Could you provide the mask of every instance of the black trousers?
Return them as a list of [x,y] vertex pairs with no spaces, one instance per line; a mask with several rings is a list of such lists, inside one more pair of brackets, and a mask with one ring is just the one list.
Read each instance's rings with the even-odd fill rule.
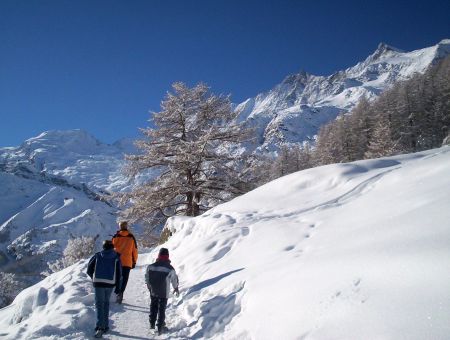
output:
[[151,296],[150,311],[149,319],[151,325],[155,325],[156,319],[157,321],[157,327],[161,327],[165,325],[165,312],[167,304],[168,299],[166,298],[162,298],[154,296]]
[[122,267],[122,279],[120,293],[122,293],[123,294],[126,288],[129,277],[130,272],[131,268],[129,267]]

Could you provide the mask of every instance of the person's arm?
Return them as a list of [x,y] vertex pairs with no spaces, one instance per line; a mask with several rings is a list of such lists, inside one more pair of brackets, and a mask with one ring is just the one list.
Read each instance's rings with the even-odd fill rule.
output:
[[137,262],[138,256],[138,252],[136,240],[133,235],[133,240],[134,242],[132,250],[132,268],[135,268]]
[[174,293],[178,295],[179,293],[179,280],[177,275],[174,269],[173,269],[170,274],[170,281],[174,289]]
[[122,267],[120,259],[120,256],[118,255],[116,260],[115,263],[116,268],[115,287],[115,292],[117,295],[120,291],[122,276]]
[[147,286],[148,290],[150,290],[149,274],[150,266],[147,266],[145,276],[145,282]]
[[96,255],[94,255],[89,261],[87,269],[87,274],[92,280],[94,272],[95,268],[96,260]]

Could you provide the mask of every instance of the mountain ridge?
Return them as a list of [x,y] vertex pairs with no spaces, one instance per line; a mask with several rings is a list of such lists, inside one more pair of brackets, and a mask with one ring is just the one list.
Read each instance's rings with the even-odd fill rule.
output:
[[383,91],[391,87],[395,82],[405,80],[417,72],[422,74],[429,67],[450,54],[450,39],[443,39],[438,44],[414,51],[406,52],[381,42],[375,51],[364,60],[355,65],[326,76],[316,76],[304,71],[287,76],[271,90],[263,92],[236,105],[235,109],[240,115],[239,119],[254,127],[258,135],[257,142],[252,146],[257,152],[276,151],[279,146],[286,143],[294,143],[313,142],[320,126],[342,113],[350,111],[363,96],[370,100],[374,100]]

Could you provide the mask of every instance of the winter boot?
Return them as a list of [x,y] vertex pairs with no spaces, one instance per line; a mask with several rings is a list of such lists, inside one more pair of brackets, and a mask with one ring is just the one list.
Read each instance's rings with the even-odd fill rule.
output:
[[102,328],[98,328],[94,336],[96,338],[102,338],[103,333],[104,335],[104,330]]
[[158,335],[160,335],[164,333],[166,333],[170,330],[164,325],[162,326],[158,326]]

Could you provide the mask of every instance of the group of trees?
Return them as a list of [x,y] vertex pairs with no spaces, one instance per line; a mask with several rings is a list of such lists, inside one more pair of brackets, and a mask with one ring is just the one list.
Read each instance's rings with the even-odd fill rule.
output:
[[342,115],[320,129],[314,148],[307,145],[282,145],[276,157],[264,155],[248,157],[239,152],[239,144],[251,138],[252,131],[237,122],[229,98],[211,94],[207,86],[201,84],[191,88],[182,83],[174,83],[172,93],[168,93],[161,105],[162,110],[152,114],[153,126],[142,130],[145,137],[136,144],[142,153],[128,156],[127,173],[131,178],[150,169],[156,174],[151,180],[128,193],[118,195],[119,203],[127,207],[122,216],[131,221],[140,221],[150,227],[147,231],[160,227],[168,217],[178,214],[197,216],[207,209],[266,182],[293,172],[316,166],[419,151],[439,146],[447,135],[450,124],[450,58],[446,58],[423,74],[414,75],[411,79],[396,84],[372,103],[363,98],[351,112]]
[[415,152],[441,146],[444,140],[449,135],[450,121],[450,58],[449,56],[423,74],[417,74],[405,81],[396,83],[392,88],[382,93],[379,98],[372,102],[363,97],[357,105],[351,112],[341,115],[335,120],[321,127],[318,134],[316,142],[313,148],[296,145],[282,146],[275,160],[267,159],[264,165],[260,166],[264,174],[262,182],[266,182],[289,173],[304,169],[327,164],[338,163]]
[[16,274],[4,272],[0,272],[0,309],[10,304],[21,290],[25,288],[25,283],[19,279],[18,279]]
[[450,58],[448,57],[423,74],[416,74],[410,79],[396,84],[390,89],[381,94],[379,98],[370,104],[364,97],[351,112],[322,127],[319,133],[314,151],[315,165],[353,161],[368,158],[374,158],[398,154],[415,152],[441,146],[444,139],[449,134],[450,120]]
[[96,242],[97,238],[98,240],[99,234],[94,237],[89,237],[85,236],[77,237],[71,237],[68,241],[66,248],[64,249],[62,258],[59,259],[52,263],[48,263],[49,268],[52,272],[56,272],[61,270],[77,262],[82,259],[88,258],[94,254]]

